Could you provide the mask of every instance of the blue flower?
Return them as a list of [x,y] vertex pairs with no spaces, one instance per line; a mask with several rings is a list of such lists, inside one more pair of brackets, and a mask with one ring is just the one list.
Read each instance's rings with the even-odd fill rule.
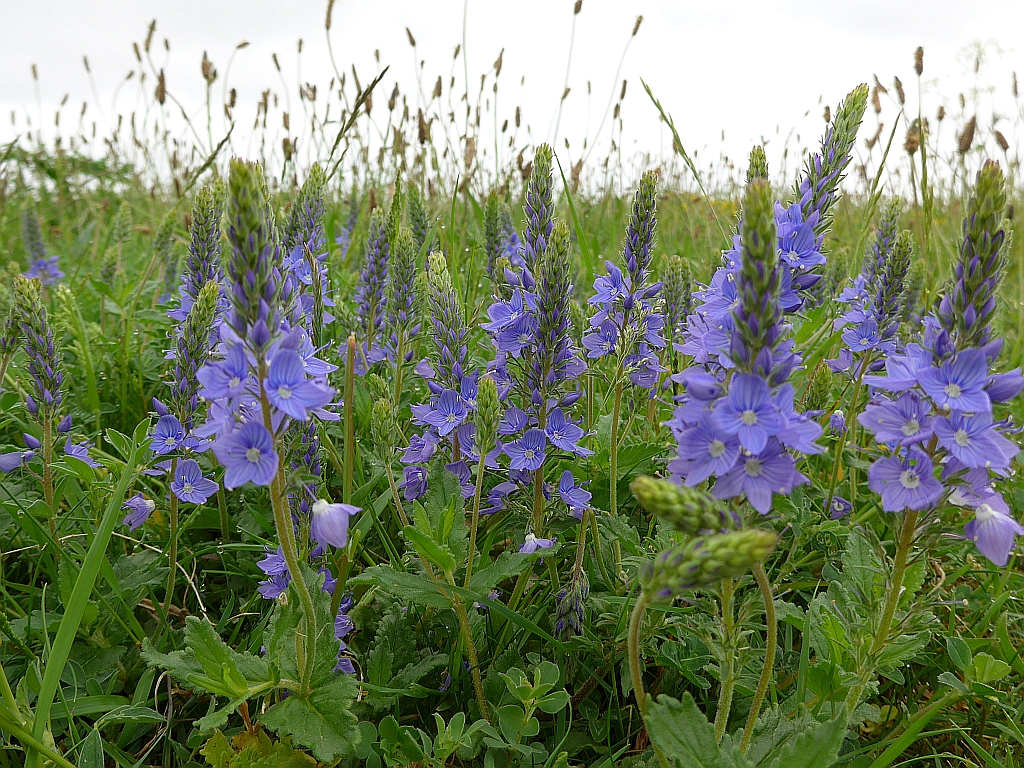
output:
[[739,444],[735,435],[731,435],[716,422],[708,411],[701,411],[696,423],[682,431],[678,436],[678,456],[686,462],[684,466],[678,462],[670,463],[670,469],[675,472],[685,467],[685,484],[690,487],[699,484],[712,475],[721,476],[730,470],[735,463],[739,453]]
[[571,514],[581,520],[583,512],[590,506],[591,494],[583,489],[582,485],[577,485],[570,470],[565,470],[561,477],[558,490],[560,498],[570,509]]
[[582,344],[588,351],[587,358],[597,358],[611,354],[614,350],[618,335],[617,326],[609,320],[605,320],[596,330],[582,337]]
[[857,325],[846,330],[842,335],[842,339],[852,353],[861,352],[877,347],[881,342],[877,322],[874,317],[868,317]]
[[725,434],[737,436],[741,446],[755,454],[764,450],[769,437],[775,435],[786,426],[785,420],[773,403],[767,383],[755,374],[742,374],[733,377],[728,396],[721,400],[715,411],[716,423]]
[[547,549],[552,547],[555,543],[554,539],[536,537],[532,532],[526,534],[524,543],[518,551],[522,554],[533,554],[539,549]]
[[536,471],[542,467],[544,462],[546,441],[544,432],[536,428],[531,428],[518,440],[505,444],[504,450],[510,459],[510,469],[517,470]]
[[348,537],[349,518],[362,510],[350,504],[336,503],[330,503],[325,500],[321,499],[313,504],[311,510],[310,535],[313,540],[323,545],[329,545],[339,548],[346,546]]
[[877,403],[870,405],[858,417],[859,423],[874,434],[877,441],[881,443],[894,443],[905,446],[925,441],[931,434],[931,418],[929,406],[913,393],[904,393],[895,402],[883,399]]
[[831,511],[831,520],[838,520],[847,516],[853,511],[853,506],[851,502],[839,496],[834,496],[832,500]]
[[89,450],[92,446],[90,440],[80,444],[73,444],[70,434],[65,443],[64,449],[66,455],[74,457],[84,462],[89,466],[93,468],[99,467],[100,463],[94,460],[89,454]]
[[226,488],[231,489],[250,482],[258,486],[269,486],[277,471],[278,465],[278,455],[274,449],[272,436],[266,428],[258,422],[252,421],[246,423],[237,431],[221,437],[212,446],[218,460],[225,468],[224,484]]
[[122,508],[130,510],[129,514],[124,517],[122,523],[132,531],[134,531],[146,522],[156,507],[155,502],[145,498],[141,493],[137,493],[123,503]]
[[423,467],[419,466],[408,466],[403,469],[403,480],[399,487],[403,489],[404,498],[408,501],[420,498],[424,495],[427,489],[427,480],[426,473]]
[[296,351],[285,349],[276,352],[270,364],[269,372],[264,384],[268,398],[273,406],[295,419],[304,420],[309,419],[309,412],[320,408],[330,402],[333,396],[333,390],[307,379],[302,359]]
[[180,501],[195,504],[202,504],[217,491],[218,487],[217,483],[203,476],[202,470],[194,459],[187,459],[178,463],[174,478],[170,485],[171,490]]
[[420,417],[424,422],[437,428],[441,437],[445,436],[457,429],[468,416],[469,411],[460,393],[453,389],[446,389],[440,395],[435,404],[425,411]]
[[1009,507],[999,494],[993,493],[984,499],[975,509],[975,518],[967,523],[964,528],[965,537],[974,542],[980,552],[995,565],[1002,567],[1006,565],[1017,535],[1024,535],[1024,528],[1011,516]]
[[713,490],[713,495],[717,498],[724,499],[733,498],[743,493],[751,505],[762,515],[766,514],[771,510],[772,496],[775,492],[788,496],[794,486],[808,482],[807,478],[795,469],[795,462],[776,439],[767,440],[764,451],[754,454],[741,453],[734,467],[726,474],[718,479]]
[[173,452],[179,448],[185,439],[184,430],[180,422],[175,416],[169,414],[160,417],[154,428],[151,445],[151,450],[158,455],[163,455]]
[[898,512],[908,508],[915,510],[925,509],[935,504],[941,496],[943,491],[942,484],[933,477],[933,465],[931,459],[917,447],[912,447],[905,456],[891,456],[877,460],[868,470],[868,484],[870,489],[881,496],[883,510],[889,512]]
[[548,440],[559,449],[583,456],[593,454],[589,450],[580,447],[577,443],[585,434],[583,429],[567,418],[561,408],[555,408],[550,414],[544,431]]
[[962,412],[952,412],[949,417],[940,417],[935,420],[933,430],[940,444],[953,456],[969,468],[985,468],[997,470],[1007,469],[1019,450],[1015,444],[998,434],[993,426],[991,414],[985,411],[969,415]]
[[962,352],[951,360],[943,363],[937,367],[932,366],[919,371],[919,381],[922,388],[940,408],[975,412],[991,410],[991,403],[984,387],[988,378],[987,361],[983,352],[977,349],[970,349]]
[[196,372],[196,377],[204,387],[198,394],[209,400],[213,400],[236,397],[243,393],[249,380],[249,366],[243,344],[238,343],[230,347],[222,360],[216,363],[208,364]]

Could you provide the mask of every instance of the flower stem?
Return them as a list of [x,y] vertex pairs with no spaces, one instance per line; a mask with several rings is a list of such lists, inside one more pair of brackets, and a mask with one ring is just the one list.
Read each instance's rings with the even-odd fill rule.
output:
[[391,492],[400,518],[404,527],[411,524],[410,523],[404,510],[395,480],[390,458],[385,458],[385,470]]
[[777,646],[777,623],[771,586],[764,570],[763,564],[759,562],[753,566],[752,571],[762,596],[765,612],[766,634],[765,658],[761,674],[744,730],[740,746],[741,753],[745,753],[751,739],[758,717],[761,704],[766,694],[772,673]]
[[44,499],[51,513],[49,523],[50,532],[55,538],[56,534],[57,511],[54,507],[54,486],[52,469],[53,449],[53,432],[52,417],[48,416],[42,421],[43,475],[42,479],[43,485]]
[[639,635],[643,616],[650,602],[648,595],[642,590],[634,606],[630,619],[627,637],[627,649],[630,673],[635,696],[637,701],[641,716],[646,718],[646,696],[643,685],[639,651]]
[[[609,459],[609,510],[612,517],[616,516],[618,511],[617,494],[618,468],[618,425],[620,413],[622,393],[621,372],[621,365],[617,377],[614,395],[612,418],[610,430]],[[621,547],[617,539],[614,546],[616,571],[620,570],[621,558]]]
[[736,681],[735,666],[735,622],[733,612],[733,599],[735,588],[735,581],[731,579],[723,579],[721,586],[722,612],[722,621],[724,632],[724,645],[725,656],[721,664],[721,685],[714,725],[716,740],[720,744],[728,723]]
[[[172,489],[169,502],[168,557],[169,569],[163,614],[169,624],[169,610],[173,603],[173,596],[176,578],[178,525],[179,520],[178,500]],[[170,476],[173,482],[177,469],[178,459],[174,456],[171,460]]]
[[[456,613],[458,617],[471,667],[470,669],[474,690],[478,705],[481,710],[481,716],[489,723],[491,722],[487,706],[487,702],[484,696],[477,653],[473,639],[466,609],[461,599],[456,593],[452,597]],[[453,582],[453,578],[448,579]]]
[[343,405],[345,426],[343,491],[343,501],[347,504],[351,503],[355,452],[354,437],[354,389],[356,342],[354,334],[350,334],[347,341],[344,401]]
[[476,552],[479,518],[484,472],[484,446],[479,447],[481,459],[478,463],[471,525],[469,549],[463,588],[469,589]]
[[868,661],[861,673],[858,682],[850,691],[845,701],[844,706],[848,718],[852,715],[868,682],[867,677],[874,672],[873,661],[887,644],[892,625],[902,592],[908,557],[913,543],[919,513],[914,510],[906,510],[897,546],[893,570],[889,586],[887,598],[878,629],[868,653]]
[[601,547],[599,532],[595,510],[591,508],[584,513],[589,516],[589,522],[591,529],[591,538],[593,542],[594,550],[594,558],[596,561],[600,572],[609,589],[615,589],[615,583],[611,579],[604,562]]
[[226,502],[226,496],[223,487],[223,483],[218,483],[217,498],[220,518],[221,536],[224,543],[230,542],[230,520],[228,514]]
[[270,404],[263,385],[267,375],[267,365],[263,358],[259,363],[260,401],[265,428],[273,435],[274,449],[278,452],[279,464],[269,488],[276,529],[289,574],[298,592],[303,615],[303,626],[301,635],[296,638],[297,664],[302,694],[309,693],[316,642],[316,619],[311,594],[301,569],[292,520],[285,491],[285,458],[277,437],[274,433]]

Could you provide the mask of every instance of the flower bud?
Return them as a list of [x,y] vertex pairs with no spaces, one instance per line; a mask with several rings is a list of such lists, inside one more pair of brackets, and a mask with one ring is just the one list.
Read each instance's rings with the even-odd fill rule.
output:
[[477,448],[481,455],[488,453],[494,445],[496,440],[498,427],[502,414],[502,410],[498,395],[496,383],[490,376],[485,376],[478,381],[477,408],[475,415],[475,437]]
[[638,476],[629,487],[644,510],[653,514],[675,529],[687,535],[693,535],[705,531],[718,531],[740,527],[739,519],[706,493],[697,489],[678,485],[666,479],[660,479],[647,476]]
[[645,565],[641,570],[640,578],[644,592],[654,598],[670,597],[694,589],[710,585],[726,578],[734,578],[741,575],[768,556],[777,542],[777,534],[757,527],[697,539],[682,545],[677,545],[662,553],[652,562]]

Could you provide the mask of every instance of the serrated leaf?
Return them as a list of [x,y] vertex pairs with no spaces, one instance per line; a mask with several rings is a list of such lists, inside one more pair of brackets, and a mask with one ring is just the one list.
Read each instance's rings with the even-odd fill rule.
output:
[[374,585],[380,587],[400,600],[438,608],[446,608],[452,605],[450,599],[440,592],[437,585],[426,578],[413,574],[397,571],[388,565],[366,567],[358,576],[350,578],[348,582],[351,585]]
[[352,754],[355,746],[361,738],[357,717],[350,711],[358,690],[355,680],[350,675],[338,675],[333,682],[313,689],[307,697],[290,696],[270,708],[261,719],[263,725],[281,735],[292,735],[297,744],[309,748],[317,759],[326,762]]
[[713,726],[697,706],[688,691],[681,702],[664,695],[659,696],[656,703],[648,699],[646,722],[651,740],[661,749],[668,758],[675,761],[678,766],[689,768],[752,768],[753,764],[743,756],[723,751],[718,745]]
[[418,554],[434,566],[439,568],[446,574],[452,574],[455,569],[455,560],[452,554],[414,526],[406,526],[403,530],[403,534],[406,540],[414,546]]
[[486,594],[501,582],[520,575],[527,563],[532,561],[534,556],[506,551],[500,554],[492,564],[473,572],[469,586],[470,590],[482,594]]
[[841,716],[828,722],[814,725],[788,742],[775,759],[768,764],[768,768],[827,768],[835,763],[847,731],[845,715]]
[[244,697],[248,691],[248,683],[239,671],[237,665],[232,657],[232,649],[221,639],[214,626],[206,619],[190,616],[186,619],[185,634],[185,643],[201,666],[207,683],[204,687],[211,692],[234,699]]

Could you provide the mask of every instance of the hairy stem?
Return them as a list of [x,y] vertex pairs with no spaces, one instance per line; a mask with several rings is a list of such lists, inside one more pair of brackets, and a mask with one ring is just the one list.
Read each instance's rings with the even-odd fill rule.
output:
[[722,612],[722,621],[724,632],[724,644],[725,656],[721,664],[721,684],[714,726],[717,743],[721,743],[728,723],[736,681],[735,658],[735,621],[733,607],[733,599],[735,588],[735,581],[731,579],[724,579],[721,586]]
[[765,611],[766,633],[765,658],[761,674],[744,730],[740,746],[740,751],[745,753],[751,739],[766,692],[771,679],[777,646],[777,622],[771,586],[766,574],[762,563],[757,563],[753,566],[752,571],[762,596]]
[[345,426],[343,492],[343,503],[351,503],[353,480],[355,450],[354,439],[354,389],[356,342],[354,335],[349,335],[347,342],[344,401],[343,405]]
[[[622,393],[621,372],[621,363],[614,392],[613,411],[610,432],[609,459],[610,464],[609,471],[609,510],[612,517],[617,515],[618,507],[617,492],[618,470],[618,425],[620,413]],[[614,546],[615,554],[616,573],[620,570],[621,558],[621,547],[617,539]]]
[[908,510],[904,514],[904,518],[896,551],[893,570],[889,586],[887,598],[877,632],[868,653],[868,661],[866,667],[861,670],[858,683],[851,689],[844,703],[845,712],[849,718],[859,703],[869,677],[874,671],[874,660],[887,644],[892,625],[902,592],[908,557],[913,543],[918,517],[918,511]]
[[650,602],[648,595],[642,590],[632,610],[627,637],[627,649],[630,673],[635,696],[637,701],[641,716],[646,718],[646,696],[643,685],[642,673],[640,664],[639,643],[640,628],[642,623],[643,616]]
[[[179,517],[178,500],[175,494],[171,490],[169,504],[169,528],[168,557],[169,571],[163,612],[164,618],[169,624],[168,612],[173,602],[173,596],[176,578],[177,556],[177,544]],[[170,476],[173,480],[177,470],[178,459],[174,456],[171,460]]]
[[481,458],[478,462],[471,525],[469,549],[463,588],[469,589],[476,552],[479,518],[484,472],[484,446],[479,447]]
[[[480,674],[478,658],[465,606],[458,595],[452,594],[453,603],[459,621],[471,667],[470,669],[475,695],[483,718],[490,724],[490,718],[482,686],[482,679]],[[454,583],[453,577],[448,580]]]

